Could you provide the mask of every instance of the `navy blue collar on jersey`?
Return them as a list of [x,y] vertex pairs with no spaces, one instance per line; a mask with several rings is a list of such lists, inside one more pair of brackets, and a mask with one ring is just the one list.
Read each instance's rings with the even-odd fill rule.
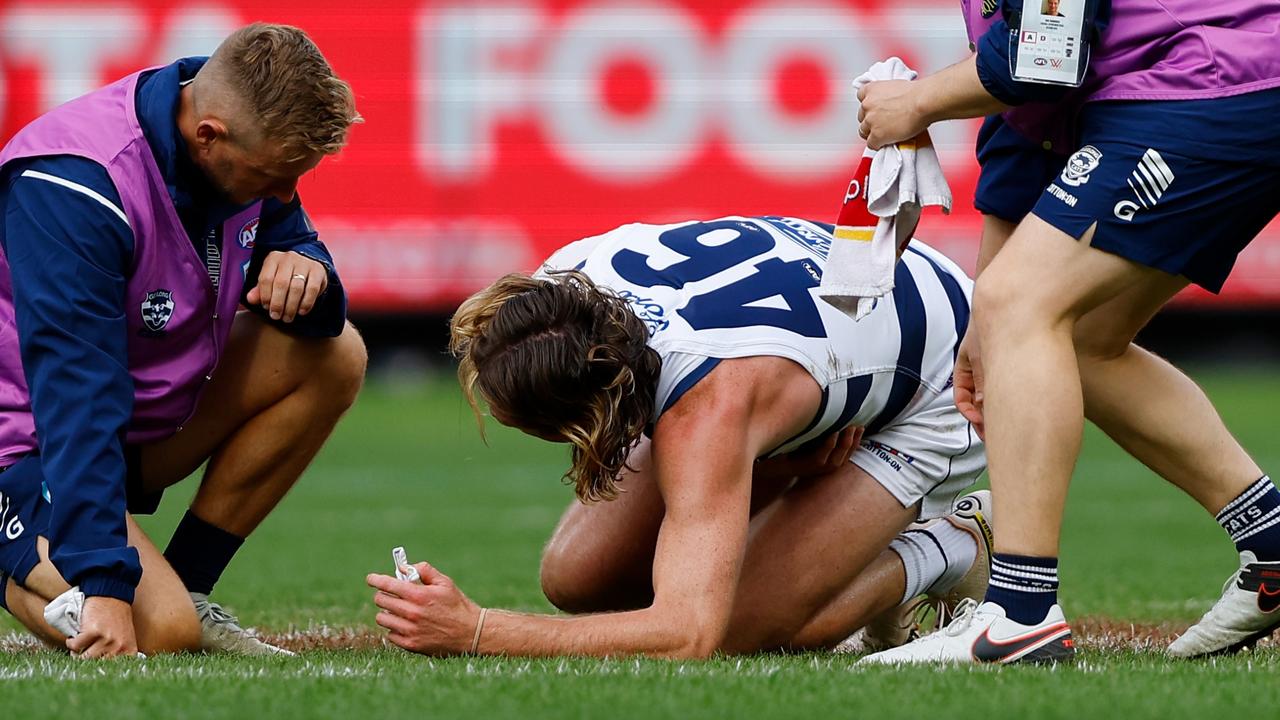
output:
[[186,144],[177,127],[179,100],[182,86],[193,78],[208,60],[204,56],[181,59],[160,69],[146,72],[140,77],[136,95],[136,106],[139,122],[157,163],[170,196],[186,230],[193,240],[201,240],[209,228],[219,225],[247,206],[232,203],[213,185],[191,159]]

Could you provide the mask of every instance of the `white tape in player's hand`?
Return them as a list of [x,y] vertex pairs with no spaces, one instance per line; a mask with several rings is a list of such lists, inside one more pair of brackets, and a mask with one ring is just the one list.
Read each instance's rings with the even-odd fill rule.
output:
[[407,562],[407,555],[403,547],[394,547],[392,553],[396,577],[400,580],[417,583],[421,583],[421,579],[418,571],[411,565]]

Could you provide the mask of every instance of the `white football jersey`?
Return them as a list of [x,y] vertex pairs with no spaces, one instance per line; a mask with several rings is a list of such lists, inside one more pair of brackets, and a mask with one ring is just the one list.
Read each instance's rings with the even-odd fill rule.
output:
[[787,217],[730,217],[665,225],[633,224],[568,245],[555,253],[539,270],[541,277],[554,270],[577,269],[629,301],[651,332],[650,344],[663,360],[655,405],[660,415],[723,359],[753,356],[780,356],[804,366],[822,389],[822,404],[810,427],[775,451],[786,452],[848,425],[866,426],[871,435],[908,411],[917,399],[927,400],[949,387],[959,341],[968,322],[972,282],[954,262],[922,243],[912,240],[896,270],[894,291],[881,299],[866,318],[858,322],[818,297],[818,287],[832,241],[832,226]]

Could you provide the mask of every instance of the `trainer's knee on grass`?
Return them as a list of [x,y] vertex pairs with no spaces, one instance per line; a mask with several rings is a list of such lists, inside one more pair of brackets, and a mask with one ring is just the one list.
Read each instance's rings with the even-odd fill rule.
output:
[[154,617],[138,618],[135,622],[139,651],[147,655],[165,654],[185,652],[196,652],[201,649],[202,627],[192,605],[185,607],[173,607],[165,608]]

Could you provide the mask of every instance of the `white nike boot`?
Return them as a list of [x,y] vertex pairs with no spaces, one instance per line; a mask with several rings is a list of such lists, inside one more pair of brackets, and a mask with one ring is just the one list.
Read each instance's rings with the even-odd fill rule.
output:
[[1011,663],[1015,662],[1048,663],[1064,661],[1074,656],[1074,646],[1071,632],[1058,605],[1052,606],[1044,620],[1034,625],[1024,625],[1006,618],[1004,609],[995,603],[986,602],[979,604],[971,598],[961,601],[950,623],[941,629],[903,646],[866,656],[858,663],[889,665],[925,663]]
[[1240,567],[1225,583],[1221,597],[1202,618],[1169,646],[1168,653],[1174,657],[1191,658],[1232,653],[1251,646],[1280,627],[1280,562],[1259,562],[1253,552],[1243,550],[1240,554]]

